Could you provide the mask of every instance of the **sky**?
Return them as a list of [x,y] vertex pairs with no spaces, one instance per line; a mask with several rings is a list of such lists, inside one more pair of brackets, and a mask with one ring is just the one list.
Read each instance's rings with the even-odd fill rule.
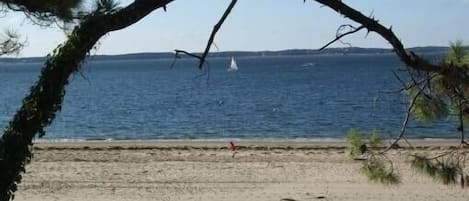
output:
[[[337,28],[343,24],[356,24],[336,13],[330,9],[310,0],[305,3],[301,0],[239,0],[237,5],[218,33],[215,40],[218,49],[213,47],[212,51],[223,51],[242,50],[253,51],[262,50],[305,49],[317,49],[334,38]],[[109,33],[99,41],[92,54],[119,54],[143,52],[167,52],[176,49],[198,52],[203,51],[213,26],[222,15],[230,0],[176,0],[168,5],[167,13],[158,9],[139,22],[125,29]],[[450,41],[459,40],[466,41],[469,45],[469,27],[467,21],[469,17],[469,0],[345,0],[343,1],[366,15],[372,15],[386,26],[391,26],[406,47],[425,46],[447,46]],[[22,57],[37,56],[44,56],[51,52],[55,47],[65,41],[66,37],[63,31],[56,27],[39,27],[26,20],[23,14],[11,12],[0,18],[0,28],[16,30],[27,41],[27,45],[18,56]],[[390,48],[387,42],[374,33],[367,35],[365,30],[343,39],[356,47],[369,47]],[[131,0],[121,0],[120,4],[124,6],[132,2]],[[331,47],[347,47],[340,43],[336,43]]]

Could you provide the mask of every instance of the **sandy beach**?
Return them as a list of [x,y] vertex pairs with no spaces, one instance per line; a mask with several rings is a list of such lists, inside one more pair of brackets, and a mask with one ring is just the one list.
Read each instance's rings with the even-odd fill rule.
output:
[[402,185],[392,186],[369,183],[366,178],[358,172],[361,163],[353,160],[346,155],[343,142],[236,142],[239,151],[233,159],[228,151],[226,142],[155,141],[145,142],[118,142],[37,143],[34,147],[34,157],[32,163],[28,165],[24,179],[16,195],[16,200],[64,200],[74,201],[97,200],[110,201],[139,200],[161,200],[165,201],[182,200],[227,201],[254,200],[258,201],[303,200],[415,200],[419,201],[446,200],[469,200],[469,189],[462,189],[458,186],[446,186],[435,182],[414,172],[406,161],[407,155],[412,152],[425,152],[440,153],[458,144],[453,141],[417,141],[411,143],[418,149],[414,150],[404,149],[393,150],[389,153],[402,177]]

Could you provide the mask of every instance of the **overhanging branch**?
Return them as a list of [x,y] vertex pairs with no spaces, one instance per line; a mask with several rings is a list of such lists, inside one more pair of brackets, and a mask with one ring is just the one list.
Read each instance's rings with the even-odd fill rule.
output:
[[200,55],[183,50],[176,49],[175,51],[175,55],[174,60],[171,65],[171,67],[173,67],[175,63],[176,60],[180,54],[184,54],[197,59],[199,60],[199,63],[198,68],[201,69],[205,63],[207,57],[212,45],[215,45],[214,40],[217,33],[229,15],[236,4],[238,0],[232,0],[231,2],[225,10],[224,13],[217,23],[215,24],[208,40],[205,48],[202,54],[203,55]]
[[17,184],[21,182],[21,172],[25,172],[25,166],[30,160],[32,156],[31,150],[32,140],[37,134],[44,135],[44,128],[51,124],[55,117],[56,113],[61,109],[66,86],[71,75],[79,70],[81,65],[87,54],[101,37],[109,32],[124,28],[138,21],[155,9],[160,8],[174,0],[136,0],[125,8],[109,14],[105,14],[98,12],[93,13],[85,17],[81,23],[73,31],[66,42],[55,50],[53,55],[47,59],[41,72],[39,79],[31,89],[30,94],[23,99],[23,104],[9,123],[0,139],[0,201],[9,201],[13,196],[17,188]]
[[[365,28],[364,26],[356,27],[346,24],[348,25],[342,25],[337,29],[336,34],[336,38],[325,45],[319,49],[317,50],[321,51],[323,50],[335,42],[340,40],[344,37],[351,34],[355,33]],[[341,30],[345,29],[346,28],[352,29],[351,30],[344,33],[341,33]]]
[[200,59],[199,65],[199,69],[201,69],[204,64],[204,63],[212,45],[217,32],[218,32],[224,22],[233,9],[237,2],[237,0],[232,0],[231,2],[225,11],[223,15],[215,25],[211,33],[205,49]]
[[405,50],[404,46],[397,37],[392,30],[392,28],[387,28],[379,23],[377,20],[371,18],[364,15],[360,12],[350,7],[340,0],[314,0],[317,2],[330,8],[348,18],[360,24],[368,29],[368,31],[372,31],[377,33],[390,43],[398,57],[407,65],[417,70],[429,71],[436,72],[442,72],[446,69],[441,67],[443,66],[434,65],[427,62],[418,56],[411,52],[409,53]]

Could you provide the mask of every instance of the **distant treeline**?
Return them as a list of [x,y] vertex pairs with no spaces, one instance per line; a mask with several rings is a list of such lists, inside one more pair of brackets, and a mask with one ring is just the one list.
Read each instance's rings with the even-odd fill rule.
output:
[[[393,49],[377,48],[368,48],[350,47],[348,48],[328,48],[321,51],[310,49],[295,49],[275,51],[237,51],[215,52],[210,53],[208,57],[245,57],[268,56],[289,56],[312,55],[325,55],[348,54],[386,54],[393,53]],[[112,60],[155,59],[167,59],[174,58],[175,53],[171,52],[163,52],[159,53],[139,53],[116,55],[94,55],[90,56],[91,60]],[[413,51],[419,54],[442,54],[448,50],[448,47],[428,46],[426,47],[420,47],[408,48],[409,51]],[[25,57],[21,58],[0,58],[0,62],[41,62],[45,61],[45,57]],[[185,55],[179,55],[183,58],[189,58]]]

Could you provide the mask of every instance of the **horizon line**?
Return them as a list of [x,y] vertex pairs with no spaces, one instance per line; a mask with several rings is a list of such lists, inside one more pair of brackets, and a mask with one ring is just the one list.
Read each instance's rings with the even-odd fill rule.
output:
[[[391,51],[394,49],[391,47],[387,48],[379,47],[362,47],[354,46],[352,47],[329,47],[322,50],[317,49],[299,48],[284,49],[274,50],[235,50],[219,51],[209,52],[209,54],[225,53],[236,52],[250,53],[263,52],[272,52],[293,51],[313,51],[322,52],[326,50],[349,49],[353,48],[360,49],[366,49],[387,50]],[[90,55],[90,57],[101,56],[120,56],[142,54],[175,54],[175,51],[164,51],[160,52],[132,52],[128,53],[106,54],[98,54]],[[48,56],[46,55],[44,56],[24,56],[26,57],[10,56],[0,57],[0,59],[35,59],[44,58]],[[428,45],[430,46],[417,46],[405,48],[405,49],[426,48],[449,48],[449,46]],[[202,52],[188,51],[191,53],[198,54],[202,54]]]

